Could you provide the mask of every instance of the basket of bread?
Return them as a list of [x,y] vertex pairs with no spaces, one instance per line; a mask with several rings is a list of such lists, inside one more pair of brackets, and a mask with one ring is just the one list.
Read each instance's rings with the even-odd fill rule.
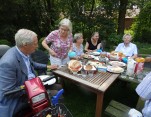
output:
[[122,57],[126,57],[125,56],[122,52],[112,51],[110,54],[114,56]]
[[82,69],[82,65],[80,61],[76,60],[70,60],[68,64],[68,68],[73,74],[77,74],[77,72],[78,72]]
[[112,60],[119,60],[125,57],[125,55],[121,52],[112,51],[109,55],[109,59]]

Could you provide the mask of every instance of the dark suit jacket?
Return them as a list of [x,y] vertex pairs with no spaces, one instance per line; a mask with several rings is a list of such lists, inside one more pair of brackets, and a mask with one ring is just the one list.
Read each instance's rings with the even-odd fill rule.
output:
[[[13,114],[16,108],[19,106],[21,98],[20,95],[23,93],[17,93],[12,95],[6,96],[2,95],[4,94],[4,92],[14,89],[19,86],[24,84],[25,81],[28,80],[27,69],[25,64],[21,56],[17,50],[16,47],[12,47],[14,48],[9,49],[0,60],[0,116],[5,117],[12,117]],[[32,68],[33,72],[34,70],[34,68],[39,69],[46,69],[46,65],[45,64],[41,64],[34,62],[31,60],[30,60],[33,67]]]

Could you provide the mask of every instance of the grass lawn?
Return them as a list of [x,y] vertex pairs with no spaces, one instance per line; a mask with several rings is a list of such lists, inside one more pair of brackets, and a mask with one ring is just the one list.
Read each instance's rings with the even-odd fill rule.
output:
[[[88,91],[80,86],[78,86],[72,83],[68,82],[65,86],[65,92],[64,96],[65,100],[65,104],[69,109],[73,115],[75,117],[95,117],[95,113],[96,99],[96,94]],[[111,100],[115,100],[122,103],[126,105],[134,108],[136,105],[138,98],[137,93],[136,95],[135,89],[137,85],[132,83],[125,85],[124,82],[117,80],[107,91],[105,94],[104,98],[103,109],[103,113],[104,111],[105,109]],[[103,114],[103,117],[107,117],[104,113]]]

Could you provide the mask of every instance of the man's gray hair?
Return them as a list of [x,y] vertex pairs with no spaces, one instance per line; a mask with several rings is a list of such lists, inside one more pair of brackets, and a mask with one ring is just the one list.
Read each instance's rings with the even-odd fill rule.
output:
[[81,33],[76,33],[74,36],[74,42],[75,42],[84,35]]
[[17,48],[18,47],[20,47],[27,44],[32,44],[33,42],[33,38],[38,36],[37,35],[35,32],[34,32],[30,30],[26,29],[20,29],[20,31],[19,29],[15,35],[15,40]]
[[59,26],[67,26],[69,30],[69,33],[68,34],[72,33],[72,24],[70,20],[66,18],[65,18],[61,20],[59,24]]
[[132,41],[132,36],[130,34],[126,34],[123,36],[123,40],[127,37],[129,37]]

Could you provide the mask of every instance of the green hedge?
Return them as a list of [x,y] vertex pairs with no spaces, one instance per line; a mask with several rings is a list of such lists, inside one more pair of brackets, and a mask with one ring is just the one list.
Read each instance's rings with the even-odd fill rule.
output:
[[11,43],[5,39],[0,39],[0,45],[4,44],[5,45],[11,46]]

